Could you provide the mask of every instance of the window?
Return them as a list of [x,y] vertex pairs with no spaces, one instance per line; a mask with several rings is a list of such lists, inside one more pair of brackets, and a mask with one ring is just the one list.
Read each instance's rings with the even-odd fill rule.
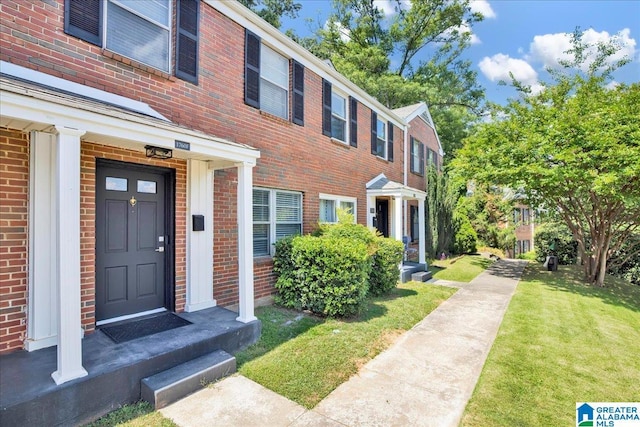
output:
[[331,111],[332,115],[331,120],[331,135],[332,137],[341,141],[346,142],[346,99],[333,91],[332,96]]
[[[65,32],[79,38],[164,72],[169,73],[171,69],[171,34],[172,0],[141,1],[137,0],[65,0]],[[176,0],[176,76],[197,83],[198,27],[199,0]]]
[[264,111],[288,120],[288,111],[289,107],[288,103],[289,93],[289,61],[285,58],[266,46],[261,45],[260,74],[260,108]]
[[[357,100],[351,97],[348,97],[333,90],[332,85],[329,81],[323,79],[322,92],[323,122],[322,120],[323,134],[340,141],[347,143],[347,138],[350,146],[357,147]],[[347,127],[347,119],[349,124]]]
[[339,208],[348,212],[354,216],[354,224],[356,221],[357,209],[357,199],[351,197],[330,195],[320,193],[320,209],[319,218],[320,222],[325,222],[334,223],[338,221],[337,209]]
[[411,136],[411,159],[410,164],[411,172],[421,175],[425,174],[424,173],[424,144]]
[[292,83],[292,90],[290,90],[290,60],[262,43],[260,37],[245,29],[245,100],[246,104],[287,120],[289,119],[289,97],[292,96],[292,122],[299,125],[304,125],[304,67],[296,61],[292,61],[293,76]]
[[527,225],[530,223],[530,212],[529,208],[523,208],[522,211],[522,219],[524,224]]
[[378,119],[378,116],[376,112],[372,111],[371,116],[371,150],[372,154],[392,162],[393,160],[393,125],[390,121],[386,123],[382,120]]
[[271,255],[273,249],[272,244],[284,237],[302,233],[302,194],[291,192],[266,189],[253,189],[253,248],[255,256]]

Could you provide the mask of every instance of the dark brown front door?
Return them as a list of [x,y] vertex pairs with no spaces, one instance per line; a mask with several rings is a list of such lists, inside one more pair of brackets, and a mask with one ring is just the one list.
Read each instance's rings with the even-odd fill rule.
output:
[[379,232],[385,237],[389,237],[388,217],[389,217],[388,213],[389,205],[388,200],[382,199],[376,199],[376,227]]
[[165,275],[167,232],[165,224],[165,175],[148,170],[141,170],[130,167],[116,167],[110,164],[102,165],[98,164],[96,175],[96,321],[100,321],[147,311],[164,307],[166,290]]

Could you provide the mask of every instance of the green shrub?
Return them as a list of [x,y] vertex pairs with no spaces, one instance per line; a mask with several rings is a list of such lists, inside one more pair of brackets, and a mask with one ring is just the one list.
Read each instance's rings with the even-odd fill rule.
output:
[[[273,270],[277,264],[278,277],[275,286],[278,291],[275,303],[300,310],[307,309],[317,314],[328,316],[344,316],[356,313],[367,294],[369,275],[371,271],[371,262],[366,245],[358,240],[330,237],[296,236],[288,243],[277,244]],[[279,258],[290,257],[288,261]]]
[[527,260],[532,261],[536,261],[537,259],[538,258],[536,253],[535,250],[534,251],[530,251],[525,253],[518,254],[516,258],[519,259]]
[[369,293],[376,296],[384,294],[396,287],[399,277],[399,271],[398,266],[402,261],[404,253],[404,247],[403,243],[397,240],[381,237],[376,237],[375,242],[376,250],[373,256],[373,267],[370,275],[369,286]]
[[558,263],[562,265],[568,265],[575,264],[577,259],[577,242],[574,240],[571,232],[566,225],[559,223],[546,223],[537,228],[534,238],[535,251],[538,262],[544,262],[547,256],[553,252],[558,258]]
[[456,232],[454,240],[454,253],[460,254],[475,253],[476,251],[477,234],[474,229],[468,217],[463,214],[457,214],[454,219]]

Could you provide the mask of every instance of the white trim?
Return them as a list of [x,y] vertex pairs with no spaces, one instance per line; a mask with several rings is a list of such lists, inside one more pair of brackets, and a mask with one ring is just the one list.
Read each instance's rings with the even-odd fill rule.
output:
[[3,61],[0,61],[0,72],[7,75],[74,94],[79,96],[93,99],[102,102],[111,104],[166,121],[170,121],[148,105],[148,104],[101,90],[66,80],[44,73]]
[[244,323],[248,323],[257,319],[254,314],[254,300],[255,296],[254,289],[253,255],[253,228],[252,224],[253,212],[252,206],[253,194],[253,187],[252,174],[254,165],[249,163],[239,163],[237,166],[237,174],[238,178],[237,189],[237,209],[238,213],[237,217],[238,233],[238,267],[239,271],[238,278],[239,304],[237,321]]
[[96,326],[101,326],[117,322],[136,318],[144,316],[164,312],[168,310],[165,307],[149,310],[132,314],[120,316],[96,322]]
[[[348,202],[354,205],[352,214],[354,218],[354,223],[357,223],[357,197],[341,196],[322,193],[319,193],[319,200],[328,200],[336,202],[335,210],[341,206],[337,206],[342,202]],[[325,223],[331,223],[330,221]]]

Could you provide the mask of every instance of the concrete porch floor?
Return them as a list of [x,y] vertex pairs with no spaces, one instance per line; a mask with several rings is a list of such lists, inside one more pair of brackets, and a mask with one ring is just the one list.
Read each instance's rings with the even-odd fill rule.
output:
[[14,426],[25,425],[35,426],[78,425],[89,422],[125,404],[140,400],[140,383],[141,379],[173,367],[219,349],[233,354],[255,342],[260,337],[261,325],[258,320],[246,324],[236,321],[237,314],[224,308],[216,307],[195,312],[178,314],[193,324],[119,344],[115,343],[99,330],[85,337],[82,343],[84,368],[89,372],[87,376],[57,386],[50,375],[57,369],[57,352],[55,347],[29,352],[23,350],[0,357],[0,425]]

